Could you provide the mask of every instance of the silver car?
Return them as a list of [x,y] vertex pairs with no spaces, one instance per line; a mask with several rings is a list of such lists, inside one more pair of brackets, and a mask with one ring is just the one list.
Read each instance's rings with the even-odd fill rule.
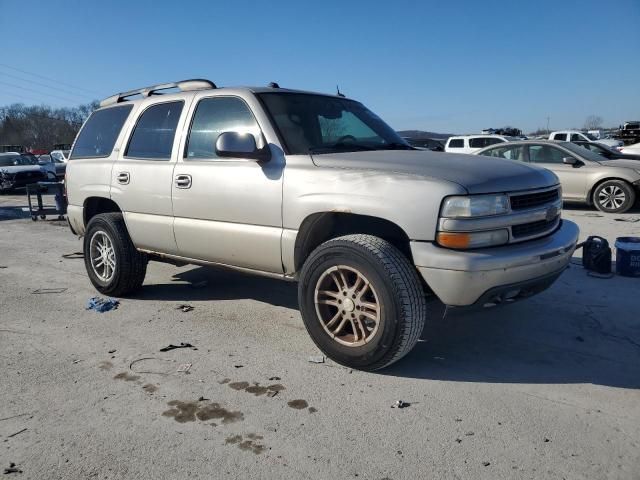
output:
[[621,213],[627,211],[634,205],[640,185],[640,160],[618,159],[609,160],[585,148],[569,142],[545,141],[529,141],[513,142],[488,147],[475,153],[477,155],[502,158],[539,165],[552,171],[559,177],[562,187],[563,201],[585,203],[596,206],[600,211],[611,213]]

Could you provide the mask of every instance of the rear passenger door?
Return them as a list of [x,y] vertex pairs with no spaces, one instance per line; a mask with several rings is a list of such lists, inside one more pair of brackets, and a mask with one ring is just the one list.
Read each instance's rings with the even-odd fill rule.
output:
[[180,132],[186,116],[186,109],[183,100],[141,105],[141,111],[130,132],[117,161],[113,164],[111,194],[113,199],[123,211],[128,230],[136,247],[156,252],[177,254],[177,247],[173,233],[173,215],[171,193],[173,174],[179,141],[175,132]]
[[218,137],[222,132],[234,131],[253,135],[259,148],[265,143],[260,127],[247,102],[238,96],[216,95],[201,98],[193,105],[189,131],[181,157],[176,165],[172,188],[175,238],[181,256],[189,258],[274,273],[283,273],[280,244],[282,232],[282,188],[284,160],[276,157],[264,163],[242,158],[219,158],[214,147]]

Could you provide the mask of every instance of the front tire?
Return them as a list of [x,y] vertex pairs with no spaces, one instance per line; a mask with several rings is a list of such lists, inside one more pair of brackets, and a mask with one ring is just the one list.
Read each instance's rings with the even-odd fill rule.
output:
[[383,239],[370,235],[357,234],[344,236],[327,241],[310,254],[301,271],[298,289],[299,303],[304,324],[313,341],[328,357],[345,366],[370,371],[381,369],[400,359],[413,348],[423,330],[426,317],[426,300],[423,288],[415,268],[397,248]]
[[599,185],[594,191],[593,196],[593,202],[598,210],[608,213],[623,213],[630,209],[635,204],[635,192],[632,186],[621,180],[607,180]]
[[147,255],[136,250],[129,236],[123,217],[121,213],[105,213],[94,216],[89,222],[84,239],[84,262],[89,277],[93,285],[100,293],[113,296],[124,296],[133,292],[140,288],[145,278],[148,260]]

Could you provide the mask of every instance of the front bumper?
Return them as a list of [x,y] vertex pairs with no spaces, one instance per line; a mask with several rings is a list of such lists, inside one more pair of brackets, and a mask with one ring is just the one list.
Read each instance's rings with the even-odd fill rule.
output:
[[577,225],[572,222],[563,220],[559,228],[549,236],[521,243],[492,248],[464,251],[446,249],[429,242],[411,242],[411,249],[415,265],[429,287],[442,302],[449,306],[471,306],[492,303],[503,298],[510,301],[537,293],[551,285],[567,266],[575,249],[579,233]]

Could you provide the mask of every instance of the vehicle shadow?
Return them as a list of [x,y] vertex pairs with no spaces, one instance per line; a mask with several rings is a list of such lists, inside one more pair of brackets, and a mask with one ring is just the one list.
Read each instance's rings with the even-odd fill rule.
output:
[[[640,389],[640,325],[637,320],[637,279],[618,277],[606,280],[589,277],[580,266],[572,266],[549,290],[535,297],[507,306],[467,313],[444,312],[444,307],[438,301],[430,300],[428,321],[420,340],[412,352],[399,362],[377,373],[389,376],[446,381],[496,383],[555,384],[589,383],[622,388]],[[174,275],[174,282],[189,282],[185,285],[166,284],[145,286],[135,298],[146,300],[171,300],[175,301],[252,299],[276,306],[297,309],[297,284],[220,269],[197,267]],[[192,284],[207,281],[203,288],[193,288]]]
[[251,299],[274,305],[298,310],[297,293],[297,284],[270,278],[246,274],[228,269],[208,267],[196,267],[191,269],[174,274],[172,278],[173,284],[159,284],[145,285],[133,298],[145,300],[194,301]]
[[[444,307],[436,301],[431,305],[431,315],[419,342],[411,353],[401,361],[382,371],[384,375],[435,380],[493,383],[561,384],[586,383],[623,388],[640,389],[640,326],[636,318],[638,303],[632,293],[637,286],[637,279],[618,277],[606,280],[587,277],[581,268],[571,267],[550,290],[530,299],[510,305],[466,314],[447,314],[443,319]],[[623,290],[617,295],[595,293],[594,289]]]
[[607,213],[599,211],[595,206],[587,205],[583,203],[563,202],[563,210],[571,212],[573,211],[578,212],[585,212],[588,214],[592,214],[592,216],[604,216],[623,215],[636,214],[640,212],[640,198],[638,198],[632,207],[627,211],[623,213]]
[[23,210],[24,206],[2,206],[0,209],[0,221],[21,219],[24,218],[30,218],[29,212]]

